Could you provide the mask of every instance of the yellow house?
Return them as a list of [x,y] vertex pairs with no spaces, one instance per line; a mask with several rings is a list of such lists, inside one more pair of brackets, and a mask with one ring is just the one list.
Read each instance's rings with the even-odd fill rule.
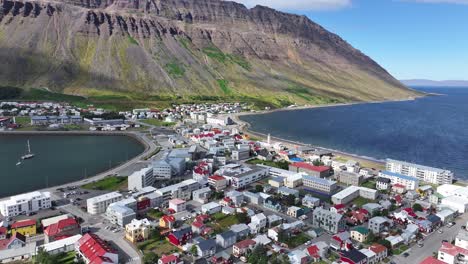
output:
[[146,219],[139,220],[135,219],[133,219],[130,223],[125,226],[126,231],[125,234],[125,238],[129,241],[133,243],[140,242],[148,239],[153,225]]
[[12,224],[11,229],[11,235],[13,236],[17,233],[19,233],[25,236],[32,236],[36,235],[36,228],[37,230],[36,224],[36,220],[30,219],[26,220],[24,220],[18,221]]
[[364,227],[357,227],[350,232],[351,236],[352,239],[362,243],[366,241],[368,237],[370,230]]

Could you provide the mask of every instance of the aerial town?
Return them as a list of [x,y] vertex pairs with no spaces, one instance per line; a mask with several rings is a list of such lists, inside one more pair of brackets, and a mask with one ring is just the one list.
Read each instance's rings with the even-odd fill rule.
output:
[[[84,126],[86,130],[98,133],[132,129],[149,140],[151,155],[129,163],[119,171],[114,170],[104,177],[86,179],[80,182],[8,197],[0,201],[0,263],[90,263],[94,264],[141,263],[173,264],[178,263],[338,263],[361,264],[392,263],[451,264],[468,263],[468,186],[457,180],[451,171],[391,159],[381,162],[364,161],[321,148],[287,142],[248,132],[238,115],[249,110],[247,105],[237,103],[176,105],[165,110],[145,109],[114,113],[92,107],[80,108],[62,103],[33,103],[1,102],[0,125],[4,131],[20,130],[25,126],[54,130],[73,125]],[[27,124],[16,121],[29,116]]]

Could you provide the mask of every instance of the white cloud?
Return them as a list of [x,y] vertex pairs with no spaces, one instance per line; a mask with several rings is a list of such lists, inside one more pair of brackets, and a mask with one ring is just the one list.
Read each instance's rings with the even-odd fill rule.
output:
[[261,5],[270,7],[275,9],[286,10],[302,11],[321,10],[332,10],[339,9],[347,7],[351,5],[351,0],[233,0],[233,1],[241,3],[249,7],[253,7],[256,5]]

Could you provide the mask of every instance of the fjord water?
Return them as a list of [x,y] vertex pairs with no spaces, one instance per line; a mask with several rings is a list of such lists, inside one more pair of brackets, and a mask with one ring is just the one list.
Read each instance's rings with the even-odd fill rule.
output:
[[468,179],[468,88],[428,88],[416,88],[431,93],[444,94],[440,96],[430,96],[411,101],[363,104],[288,111],[282,111],[261,115],[242,116],[242,120],[251,123],[251,130],[289,140],[296,141],[378,159],[393,158],[452,170],[457,178]]
[[[51,135],[0,135],[0,197],[26,192],[67,183],[93,176],[130,159],[143,152],[144,146],[135,139],[125,136],[102,136],[80,135],[73,136]],[[30,141],[31,149],[36,156],[32,159],[23,161],[21,165],[15,166],[26,150],[27,139]]]

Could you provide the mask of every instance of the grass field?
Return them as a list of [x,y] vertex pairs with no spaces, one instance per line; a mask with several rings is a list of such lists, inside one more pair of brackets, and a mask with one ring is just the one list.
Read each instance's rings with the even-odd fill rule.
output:
[[151,251],[158,255],[158,256],[162,256],[164,254],[168,255],[169,254],[174,253],[179,251],[178,248],[169,243],[168,241],[164,240],[157,241],[153,240],[149,240],[138,244],[138,248],[144,252],[146,253]]
[[292,236],[280,242],[287,244],[289,248],[295,248],[305,243],[311,239],[311,238],[306,235],[303,233],[299,233],[298,235],[294,236]]
[[359,207],[361,207],[365,204],[373,202],[373,200],[371,200],[361,197],[359,197],[352,201],[353,204]]
[[248,161],[245,163],[252,164],[261,164],[277,168],[288,170],[289,168],[289,163],[285,161],[279,162],[269,161],[265,161],[257,159],[253,159]]
[[175,125],[177,123],[171,122],[166,122],[161,120],[155,119],[145,119],[140,121],[142,122],[149,125],[164,127],[171,127]]
[[82,188],[92,190],[104,190],[113,191],[125,189],[127,186],[128,179],[127,177],[123,177],[111,176],[112,177],[107,177],[98,181],[89,183],[82,186]]

